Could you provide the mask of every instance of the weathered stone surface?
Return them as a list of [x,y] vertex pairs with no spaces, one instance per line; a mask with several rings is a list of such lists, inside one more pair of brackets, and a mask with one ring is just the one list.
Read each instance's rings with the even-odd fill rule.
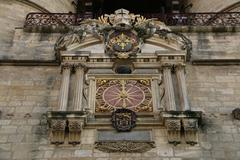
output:
[[77,150],[74,152],[74,156],[77,157],[92,157],[92,153],[93,154],[92,150]]
[[124,132],[108,131],[100,131],[102,130],[97,131],[97,133],[98,138],[97,141],[115,141],[113,140],[122,141],[152,141],[151,131],[140,131]]

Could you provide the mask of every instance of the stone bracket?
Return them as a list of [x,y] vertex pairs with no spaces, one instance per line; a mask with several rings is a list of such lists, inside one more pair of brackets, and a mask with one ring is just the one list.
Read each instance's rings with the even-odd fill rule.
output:
[[80,143],[81,137],[81,133],[84,126],[85,126],[87,117],[85,113],[80,111],[52,111],[47,113],[48,119],[49,128],[50,136],[50,140],[52,144],[57,144],[55,145],[64,144],[65,140],[68,140],[68,144],[72,144],[75,145]]
[[180,143],[181,143],[181,137],[184,136],[185,138],[185,142],[188,144],[193,145],[197,143],[198,141],[198,130],[199,126],[201,123],[202,116],[202,112],[198,111],[164,111],[166,112],[161,112],[161,117],[163,118],[164,124],[167,130],[168,140],[168,142],[173,144],[176,145]]
[[181,120],[179,119],[170,118],[165,120],[165,125],[167,129],[168,142],[176,145],[180,143],[181,141]]

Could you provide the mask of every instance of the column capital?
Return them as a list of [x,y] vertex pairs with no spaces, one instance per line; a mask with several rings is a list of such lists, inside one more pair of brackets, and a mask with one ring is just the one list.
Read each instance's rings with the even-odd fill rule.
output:
[[166,69],[168,69],[173,70],[174,68],[174,64],[169,63],[165,63],[161,65],[161,70]]
[[87,68],[85,64],[81,63],[75,63],[74,62],[73,67],[75,71],[79,69],[84,69],[84,72],[87,71]]
[[179,63],[179,64],[174,65],[174,68],[177,70],[181,69],[185,69],[185,66],[187,65],[183,64]]
[[69,63],[62,63],[61,66],[61,72],[62,74],[63,70],[69,69],[72,70],[73,64]]
[[61,66],[63,69],[67,69],[72,67],[73,65],[70,63],[62,63]]

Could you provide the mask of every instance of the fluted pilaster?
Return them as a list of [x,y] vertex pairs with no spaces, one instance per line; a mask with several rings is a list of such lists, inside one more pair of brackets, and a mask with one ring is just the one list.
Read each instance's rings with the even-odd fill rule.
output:
[[75,91],[73,99],[73,103],[74,111],[81,111],[83,110],[82,101],[83,97],[83,93],[84,77],[84,67],[80,64],[78,65],[76,65],[75,68],[76,73],[76,77],[75,88],[74,86]]
[[190,107],[187,95],[186,81],[185,77],[184,66],[180,65],[176,67],[176,73],[179,90],[180,100],[181,107],[183,111],[190,110]]
[[167,106],[167,110],[170,111],[176,111],[176,107],[175,98],[173,85],[172,76],[171,72],[172,66],[164,66],[163,69],[163,76],[165,87],[165,93],[166,97],[165,95]]
[[59,98],[59,110],[61,111],[65,111],[67,110],[68,98],[69,91],[70,79],[71,69],[71,65],[67,64],[63,64],[65,65],[62,65],[62,78],[60,91]]

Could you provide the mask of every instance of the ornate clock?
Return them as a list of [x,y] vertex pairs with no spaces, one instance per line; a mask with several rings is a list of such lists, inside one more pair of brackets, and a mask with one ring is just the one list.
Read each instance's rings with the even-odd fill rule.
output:
[[97,82],[96,103],[96,112],[109,112],[113,111],[117,109],[124,108],[129,109],[136,112],[152,112],[153,108],[152,107],[152,102],[151,83],[151,79],[137,80],[139,79],[114,79],[110,80],[98,79]]

